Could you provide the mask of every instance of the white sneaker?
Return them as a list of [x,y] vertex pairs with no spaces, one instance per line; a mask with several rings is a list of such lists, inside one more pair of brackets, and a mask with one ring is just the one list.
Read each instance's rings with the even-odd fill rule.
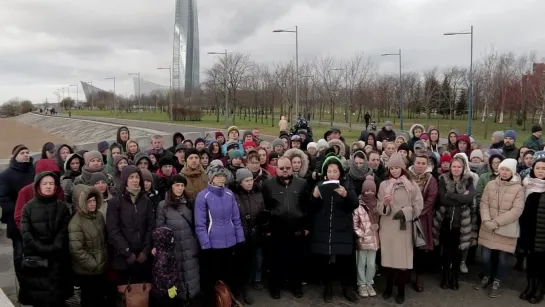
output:
[[468,269],[465,263],[466,262],[461,262],[460,265],[460,272],[464,274],[467,274],[468,273]]
[[365,285],[362,285],[358,286],[358,295],[365,298],[368,297],[369,297],[369,292],[368,294],[367,286]]
[[366,286],[367,290],[367,291],[370,297],[375,297],[377,294],[372,285],[368,285]]

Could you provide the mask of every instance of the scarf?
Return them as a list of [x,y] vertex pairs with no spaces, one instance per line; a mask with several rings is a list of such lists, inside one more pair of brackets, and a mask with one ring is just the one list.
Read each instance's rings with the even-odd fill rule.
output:
[[106,175],[105,171],[104,173],[103,171],[105,167],[104,165],[98,168],[90,168],[89,166],[85,165],[82,169],[82,173],[81,175],[84,180],[84,182],[89,183],[92,174],[98,172],[102,172]]
[[414,169],[414,166],[411,166],[409,169],[413,175],[413,179],[416,183],[420,189],[423,196],[427,185],[428,181],[431,175],[432,169],[431,165],[430,167],[429,165],[425,172],[421,174],[417,174]]
[[366,176],[372,175],[373,171],[373,170],[369,168],[368,163],[367,161],[364,161],[364,166],[360,168],[356,166],[354,161],[352,157],[349,161],[349,169],[348,173],[350,177],[356,180],[365,180]]
[[130,196],[133,203],[135,202],[137,197],[139,194],[141,190],[141,187],[135,188],[131,188],[127,187],[126,189]]
[[380,159],[383,164],[383,165],[387,166],[387,164],[389,160],[390,156],[387,155],[386,152],[383,152],[380,157]]
[[[388,180],[388,184],[386,190],[386,195],[389,195],[394,196],[394,192],[397,185],[402,185],[405,189],[410,197],[412,197],[412,184],[405,175],[403,175],[398,178],[391,178]],[[410,202],[411,204],[413,200],[411,198]]]
[[183,195],[180,197],[178,197],[172,200],[171,201],[170,203],[172,207],[176,209],[182,205],[187,205],[187,201],[185,197]]
[[364,207],[368,213],[369,218],[372,224],[378,224],[379,220],[379,219],[376,213],[377,200],[375,195],[373,194],[366,194],[362,192],[362,193],[359,197],[359,205]]
[[523,182],[523,185],[525,189],[525,200],[530,194],[535,193],[541,193],[545,192],[545,180],[536,178],[528,177],[526,177]]

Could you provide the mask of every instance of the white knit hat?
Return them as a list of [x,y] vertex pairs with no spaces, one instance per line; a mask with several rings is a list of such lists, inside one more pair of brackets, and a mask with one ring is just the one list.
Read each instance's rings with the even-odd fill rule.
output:
[[324,139],[319,139],[319,141],[317,143],[317,149],[319,150],[323,148],[327,148],[328,146],[328,144],[326,140]]
[[500,164],[498,169],[505,168],[509,169],[512,173],[513,177],[517,172],[516,173],[517,166],[517,162],[516,160],[511,158],[506,158],[508,159],[504,159]]
[[312,147],[313,148],[317,149],[317,143],[315,142],[309,142],[307,145],[307,149]]

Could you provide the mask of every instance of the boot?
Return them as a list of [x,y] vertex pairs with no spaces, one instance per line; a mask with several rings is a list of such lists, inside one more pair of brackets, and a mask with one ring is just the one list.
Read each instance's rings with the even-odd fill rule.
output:
[[516,254],[516,256],[517,261],[514,267],[515,270],[519,271],[523,271],[524,269],[524,254],[520,253]]
[[541,281],[538,283],[537,289],[533,294],[528,300],[529,303],[534,304],[539,304],[543,299],[545,292],[545,283]]
[[356,293],[352,287],[343,287],[343,294],[346,299],[351,302],[354,303],[358,301],[358,297]]
[[333,288],[332,283],[326,283],[324,287],[323,298],[324,298],[324,302],[329,303],[331,303],[333,299]]
[[417,273],[416,277],[415,290],[417,292],[423,292],[424,290],[424,284],[422,279]]
[[405,300],[405,285],[399,285],[398,287],[398,291],[395,300],[397,304],[403,304]]
[[244,287],[241,292],[241,297],[244,302],[248,305],[252,305],[254,303],[254,299],[252,297],[248,292],[246,287]]
[[385,300],[387,300],[391,298],[393,290],[393,281],[388,280],[387,283],[386,288],[383,293],[382,295]]
[[449,281],[450,275],[450,268],[449,270],[448,266],[443,266],[442,281],[441,279],[440,287],[443,289],[449,289],[450,287]]
[[458,275],[459,275],[458,270],[454,269],[451,272],[449,281],[450,289],[454,291],[458,291],[459,290]]
[[524,291],[520,294],[519,298],[523,300],[527,300],[532,297],[537,287],[537,279],[532,277],[528,277],[527,280],[527,286]]

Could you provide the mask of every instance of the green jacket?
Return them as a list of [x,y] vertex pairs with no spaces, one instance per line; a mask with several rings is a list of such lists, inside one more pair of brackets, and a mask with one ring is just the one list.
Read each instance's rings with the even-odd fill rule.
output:
[[479,176],[479,178],[476,189],[475,194],[476,204],[479,211],[480,205],[480,204],[484,189],[489,182],[493,180],[498,176],[496,175],[495,175],[493,171],[489,171],[489,172],[483,174]]
[[506,150],[508,149],[504,147],[502,151],[505,158],[517,159],[519,149],[515,146],[512,146],[514,147],[510,150]]
[[[76,186],[73,191],[73,203],[77,210],[77,212],[71,220],[68,226],[69,248],[72,261],[72,268],[74,272],[79,275],[98,275],[105,272],[107,260],[107,243],[105,235],[105,220],[103,215],[98,210],[102,204],[102,197],[98,190],[92,187],[80,184]],[[88,212],[87,201],[91,196],[96,198],[97,209],[93,212]]]
[[540,151],[543,150],[543,143],[542,139],[537,137],[533,135],[531,135],[525,142],[524,140],[523,146],[528,147],[528,148],[536,151]]

